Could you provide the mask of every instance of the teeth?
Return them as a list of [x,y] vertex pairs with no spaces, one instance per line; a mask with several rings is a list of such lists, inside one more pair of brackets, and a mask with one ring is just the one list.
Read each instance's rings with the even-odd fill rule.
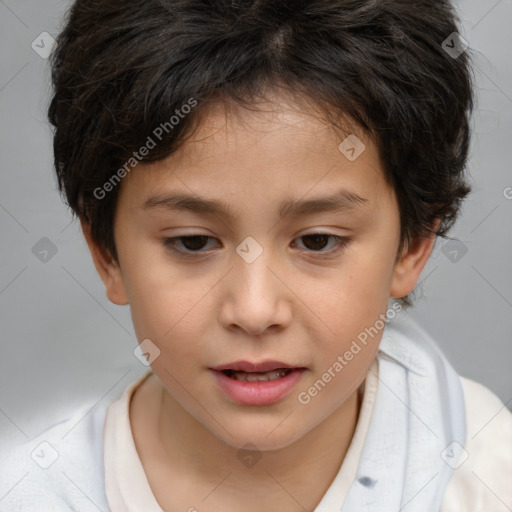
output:
[[270,381],[278,379],[283,377],[288,374],[292,370],[280,368],[275,370],[266,372],[251,372],[251,373],[240,371],[230,371],[228,376],[236,380],[249,382],[266,381]]

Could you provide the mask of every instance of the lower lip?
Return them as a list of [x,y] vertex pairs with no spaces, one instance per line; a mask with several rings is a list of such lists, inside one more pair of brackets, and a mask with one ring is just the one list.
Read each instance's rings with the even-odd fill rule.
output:
[[239,403],[247,405],[264,405],[276,403],[288,395],[297,384],[301,378],[304,368],[293,370],[285,376],[272,381],[267,381],[249,382],[236,380],[227,376],[222,371],[213,370],[220,387],[229,398]]

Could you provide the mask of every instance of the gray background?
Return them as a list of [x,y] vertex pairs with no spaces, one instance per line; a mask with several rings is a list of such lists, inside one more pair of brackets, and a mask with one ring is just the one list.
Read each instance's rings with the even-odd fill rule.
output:
[[[44,0],[0,0],[1,45],[0,104],[1,125],[0,152],[2,158],[0,196],[1,255],[0,276],[1,346],[0,373],[0,435],[10,443],[21,442],[63,418],[81,404],[114,399],[128,384],[148,370],[133,355],[136,344],[128,308],[115,306],[108,301],[76,222],[70,223],[71,216],[58,195],[53,174],[51,133],[45,117],[49,94],[49,72],[46,61],[30,47],[43,31],[56,35],[68,2]],[[455,247],[438,245],[421,278],[423,296],[410,314],[433,336],[458,372],[491,388],[505,404],[512,405],[512,268],[512,187],[512,116],[512,69],[510,65],[512,0],[464,0],[458,4],[463,24],[462,34],[473,50],[478,102],[473,124],[475,129],[469,170],[473,191],[451,236],[461,241]],[[33,253],[45,248],[43,237],[50,239],[57,252],[48,252],[43,262]]]

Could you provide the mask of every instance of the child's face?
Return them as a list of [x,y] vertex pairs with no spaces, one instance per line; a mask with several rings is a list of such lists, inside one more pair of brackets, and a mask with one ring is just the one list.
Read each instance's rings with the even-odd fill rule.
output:
[[[208,430],[229,445],[242,447],[249,441],[262,450],[283,447],[304,436],[357,391],[375,357],[382,334],[382,321],[390,296],[403,296],[412,290],[430,252],[433,241],[426,239],[394,266],[400,231],[398,206],[394,192],[385,182],[374,143],[356,131],[367,148],[352,162],[337,148],[343,139],[315,117],[289,109],[278,113],[251,113],[244,110],[227,117],[220,106],[213,108],[192,140],[167,160],[137,167],[123,180],[117,207],[114,230],[120,265],[108,263],[102,273],[110,300],[120,304],[129,302],[138,341],[149,339],[162,351],[151,367],[174,401]],[[256,362],[275,360],[306,369],[285,397],[265,406],[238,403],[219,388],[213,367],[241,360]],[[287,201],[307,201],[332,195],[343,190],[361,196],[366,202],[343,209],[280,216],[280,206]],[[177,193],[217,201],[228,208],[233,217],[174,209],[164,199]],[[192,235],[212,238],[174,241],[176,251],[201,253],[197,258],[172,251],[165,239]],[[306,238],[317,232],[348,238],[346,247],[338,246],[335,238]],[[365,346],[357,337],[365,330],[376,326],[379,334],[367,337]],[[319,391],[307,391],[320,379]],[[350,361],[343,355],[349,350],[353,355]],[[352,348],[355,339],[361,350]],[[330,368],[331,378],[323,376]]]

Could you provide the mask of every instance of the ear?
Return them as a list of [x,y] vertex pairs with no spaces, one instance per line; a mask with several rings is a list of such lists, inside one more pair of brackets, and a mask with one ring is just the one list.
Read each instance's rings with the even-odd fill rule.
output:
[[90,226],[86,221],[81,219],[80,221],[83,233],[88,246],[96,269],[105,286],[107,298],[113,303],[119,305],[127,305],[128,301],[122,274],[119,264],[115,260],[109,253],[94,240],[91,234]]
[[[430,256],[436,240],[436,235],[430,233],[426,235],[417,237],[411,240],[407,247],[404,248],[400,259],[396,264],[393,271],[392,282],[390,290],[390,296],[396,298],[401,298],[412,292],[416,285],[420,275]],[[435,232],[439,229],[440,219],[437,219],[432,225]]]

